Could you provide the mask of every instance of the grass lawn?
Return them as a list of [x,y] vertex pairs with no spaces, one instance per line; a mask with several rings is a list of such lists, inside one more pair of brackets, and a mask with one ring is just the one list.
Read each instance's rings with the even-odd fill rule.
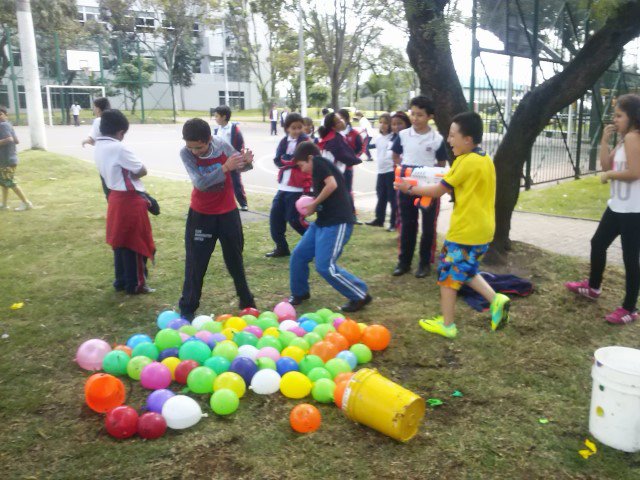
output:
[[587,176],[578,180],[563,182],[553,186],[538,188],[529,191],[521,192],[516,209],[524,211],[550,214],[597,220],[599,220],[606,208],[609,197],[609,184],[604,185],[600,181],[599,176]]
[[[515,479],[526,478],[640,479],[640,454],[627,454],[599,445],[596,454],[586,461],[577,454],[588,434],[592,354],[597,347],[617,344],[636,347],[640,344],[638,324],[622,328],[605,325],[600,318],[620,302],[621,271],[609,267],[602,299],[597,304],[569,296],[560,285],[563,280],[584,277],[587,265],[516,242],[507,270],[534,280],[536,294],[514,301],[512,323],[499,333],[490,333],[488,315],[476,313],[460,301],[458,312],[459,338],[454,341],[433,337],[418,329],[416,319],[438,312],[438,290],[433,279],[417,280],[411,275],[390,277],[397,246],[393,233],[358,226],[341,262],[368,282],[375,301],[354,319],[387,325],[393,333],[391,347],[375,355],[372,364],[386,376],[426,398],[442,398],[444,405],[429,409],[418,436],[402,445],[368,428],[351,423],[333,406],[319,405],[324,421],[318,433],[298,435],[289,428],[288,413],[297,402],[277,395],[262,397],[249,393],[236,413],[223,419],[210,412],[208,395],[193,395],[210,416],[188,430],[170,431],[157,441],[115,440],[106,434],[103,417],[84,406],[83,385],[89,375],[72,361],[81,342],[96,337],[123,344],[132,333],[156,334],[155,315],[177,303],[183,277],[183,231],[190,190],[186,183],[147,177],[146,186],[161,204],[163,214],[152,219],[158,251],[156,265],[150,268],[150,284],[158,289],[153,295],[131,297],[112,291],[112,252],[104,242],[105,202],[94,167],[73,158],[39,152],[24,152],[18,170],[19,181],[38,208],[24,213],[0,212],[0,332],[9,336],[0,340],[0,459],[2,478],[147,478],[151,479],[212,478],[314,479],[353,478],[444,479],[459,478]],[[261,308],[271,307],[289,293],[287,260],[268,260],[262,255],[272,248],[267,222],[245,223],[245,259],[250,285]],[[211,260],[200,313],[236,312],[236,299],[218,249]],[[342,301],[314,272],[312,298],[302,311],[340,305]],[[125,379],[128,405],[141,408],[146,396],[139,383]],[[22,309],[10,310],[14,302],[25,302]],[[456,389],[464,393],[462,398],[450,397]]]

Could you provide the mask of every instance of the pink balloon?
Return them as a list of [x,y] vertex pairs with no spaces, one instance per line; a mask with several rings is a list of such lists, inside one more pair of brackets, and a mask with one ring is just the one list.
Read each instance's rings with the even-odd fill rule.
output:
[[310,196],[306,196],[302,195],[296,202],[295,205],[298,212],[302,215],[306,215],[307,210],[307,206],[314,201],[314,198]]
[[274,308],[274,312],[278,317],[279,321],[281,322],[288,319],[292,320],[296,320],[297,317],[295,308],[289,303],[285,301],[278,303]]
[[208,344],[210,340],[214,339],[213,338],[213,333],[206,330],[203,330],[196,333],[195,336],[197,338]]
[[157,362],[153,362],[145,366],[141,373],[140,380],[142,387],[152,390],[166,389],[169,386],[172,380],[171,372],[168,367],[161,363]]
[[346,319],[342,317],[339,317],[334,319],[333,324],[334,328],[336,328],[336,331],[340,324],[341,324],[346,321]]
[[179,332],[179,334],[183,343],[189,338],[191,336],[183,332]]
[[264,358],[262,357],[270,358],[275,361],[276,361],[280,358],[280,354],[278,350],[276,348],[272,347],[264,347],[259,350],[257,356],[256,354],[256,359],[259,358]]
[[299,326],[297,326],[290,329],[288,330],[291,332],[295,334],[299,337],[303,337],[304,335],[308,333],[308,332],[301,327]]
[[90,371],[102,369],[103,358],[112,350],[108,343],[100,339],[92,339],[86,341],[78,348],[75,359],[79,366],[84,369]]
[[244,331],[249,332],[255,335],[256,337],[261,338],[263,334],[263,331],[259,327],[254,325],[251,325],[244,328]]

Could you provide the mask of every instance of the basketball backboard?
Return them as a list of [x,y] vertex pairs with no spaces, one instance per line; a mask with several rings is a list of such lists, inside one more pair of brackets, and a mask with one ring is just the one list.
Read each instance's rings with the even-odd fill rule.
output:
[[98,52],[77,50],[67,50],[67,70],[72,71],[100,72],[100,61]]

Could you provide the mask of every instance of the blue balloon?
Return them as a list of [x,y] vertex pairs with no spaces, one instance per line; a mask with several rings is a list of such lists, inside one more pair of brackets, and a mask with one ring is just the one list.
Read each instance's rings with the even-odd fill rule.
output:
[[187,325],[191,325],[189,321],[182,318],[175,318],[168,323],[167,328],[171,328],[172,329],[177,330],[183,326]]
[[282,376],[286,373],[292,371],[299,371],[299,367],[297,362],[293,359],[289,357],[282,357],[276,361],[276,369],[278,373]]
[[168,348],[161,351],[160,352],[157,361],[160,362],[166,358],[170,357],[174,357],[178,358],[179,350],[178,348]]
[[180,314],[171,310],[167,310],[160,313],[157,318],[157,325],[159,329],[163,329],[168,328],[168,325],[172,320],[180,318]]
[[357,358],[355,354],[348,350],[346,350],[339,352],[336,356],[336,358],[340,358],[348,363],[352,370],[355,369],[358,363]]
[[126,345],[132,349],[132,350],[138,345],[142,343],[153,343],[153,341],[148,335],[144,334],[133,334],[127,341]]
[[314,320],[307,319],[300,323],[300,327],[304,329],[307,333],[312,332],[317,325],[318,325],[317,322],[313,321]]
[[147,398],[146,405],[146,409],[149,411],[160,413],[162,412],[162,408],[164,404],[167,400],[175,395],[171,390],[165,389],[160,389],[152,392]]
[[246,385],[251,385],[251,380],[255,374],[257,372],[258,368],[255,361],[249,358],[245,357],[236,357],[232,362],[229,368],[229,371],[234,372],[241,376],[244,380]]

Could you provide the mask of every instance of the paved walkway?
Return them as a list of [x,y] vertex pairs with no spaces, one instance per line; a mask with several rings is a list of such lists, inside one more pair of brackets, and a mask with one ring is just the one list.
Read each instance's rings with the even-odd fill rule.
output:
[[[577,257],[588,260],[590,256],[590,241],[598,225],[597,221],[576,219],[515,211],[512,220],[511,239],[531,244],[555,253]],[[362,217],[368,220],[375,207],[376,199],[375,195],[366,195],[356,198],[356,204],[359,210],[363,212]],[[453,204],[444,199],[438,221],[438,232],[444,234],[448,229]],[[614,264],[622,265],[622,254],[620,241],[618,237],[608,250],[607,261]]]

